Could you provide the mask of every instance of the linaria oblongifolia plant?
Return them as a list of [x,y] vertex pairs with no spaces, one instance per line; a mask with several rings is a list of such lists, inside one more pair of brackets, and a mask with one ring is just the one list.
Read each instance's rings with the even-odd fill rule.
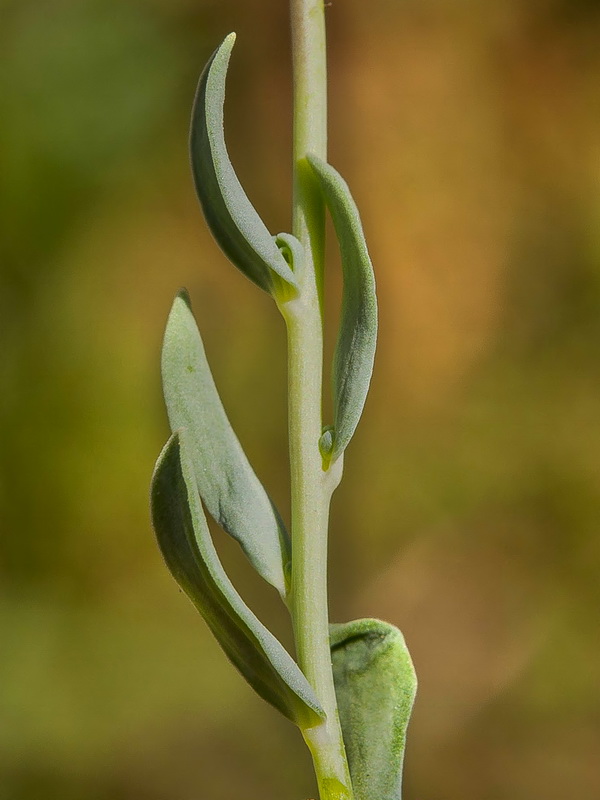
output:
[[[416,676],[401,631],[375,618],[330,625],[327,606],[327,536],[330,499],[342,476],[344,453],[358,424],[368,391],[376,346],[377,314],[374,276],[358,212],[346,183],[326,159],[326,76],[324,6],[322,0],[291,0],[294,105],[292,233],[271,235],[242,188],[228,156],[224,139],[223,116],[226,74],[236,35],[230,34],[212,55],[201,76],[193,109],[190,143],[193,175],[198,198],[212,234],[232,264],[274,299],[287,327],[291,528],[289,532],[249,463],[228,420],[212,377],[187,292],[178,292],[169,315],[162,352],[162,379],[172,435],[159,457],[152,482],[152,517],[160,549],[171,573],[199,611],[227,655],[257,693],[298,726],[312,754],[321,800],[400,800],[406,732],[416,690]],[[260,576],[276,588],[290,612],[296,655],[295,660],[243,601],[224,570],[210,536],[204,510],[238,543]],[[333,421],[322,426],[324,224],[326,211],[331,216],[340,250],[343,275],[342,309],[331,375]]]

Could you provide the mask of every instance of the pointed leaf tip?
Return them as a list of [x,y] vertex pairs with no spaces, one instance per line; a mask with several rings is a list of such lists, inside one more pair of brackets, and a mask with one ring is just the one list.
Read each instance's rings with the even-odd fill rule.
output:
[[333,221],[340,248],[343,274],[342,311],[332,373],[332,384],[334,403],[334,437],[331,461],[335,461],[346,448],[353,435],[362,414],[372,374],[377,336],[377,306],[374,274],[364,235],[358,210],[346,182],[332,166],[313,155],[308,155],[307,159],[317,179]]
[[277,294],[278,282],[283,281],[294,289],[296,285],[294,274],[286,262],[262,220],[252,205],[239,181],[228,155],[224,137],[224,106],[226,74],[236,36],[231,32],[213,54],[201,76],[193,108],[190,136],[190,149],[192,169],[196,191],[209,227],[218,244],[234,265],[256,284],[271,294]]
[[202,615],[228,657],[259,695],[301,727],[310,727],[322,721],[324,714],[309,684],[298,666],[276,638],[261,623],[240,597],[223,569],[210,535],[196,486],[194,469],[188,456],[187,432],[183,429],[173,435],[159,456],[152,481],[152,519],[160,549],[171,573]]
[[192,306],[191,302],[191,298],[187,288],[183,287],[179,289],[176,295],[176,298],[182,300],[191,311]]

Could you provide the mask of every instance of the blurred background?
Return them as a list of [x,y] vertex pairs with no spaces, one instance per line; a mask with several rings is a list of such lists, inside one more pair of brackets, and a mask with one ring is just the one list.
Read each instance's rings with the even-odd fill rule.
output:
[[[361,427],[347,453],[345,479],[334,500],[331,539],[331,608],[335,621],[373,614],[403,629],[421,679],[406,761],[406,800],[596,800],[600,795],[600,535],[600,102],[600,3],[596,0],[377,0],[334,0],[328,6],[331,160],[348,179],[361,210],[376,269],[381,307],[380,342],[373,384]],[[148,487],[154,460],[168,434],[159,383],[159,344],[172,297],[181,284],[189,288],[218,386],[248,455],[285,517],[287,513],[284,328],[273,304],[225,261],[206,230],[192,188],[187,159],[187,125],[197,77],[212,48],[233,28],[239,35],[229,80],[226,125],[231,155],[249,195],[273,232],[289,229],[291,102],[287,3],[283,0],[1,0],[0,5],[0,426],[0,800],[270,800],[315,798],[310,763],[295,729],[254,696],[229,664],[160,561],[149,524]],[[232,544],[214,531],[229,572],[264,621],[289,642],[285,616],[272,592],[258,583]],[[332,244],[328,297],[328,348],[333,346],[339,297],[338,265]]]

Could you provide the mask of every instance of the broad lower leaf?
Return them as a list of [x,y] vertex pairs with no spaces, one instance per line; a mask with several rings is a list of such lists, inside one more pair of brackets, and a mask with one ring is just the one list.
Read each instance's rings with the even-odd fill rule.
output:
[[200,335],[190,307],[187,293],[181,291],[176,298],[167,322],[162,351],[162,375],[165,398],[171,429],[187,428],[190,454],[200,495],[209,512],[225,531],[237,540],[257,571],[285,597],[286,591],[286,572],[290,561],[289,542],[283,523],[251,466],[230,424],[222,404],[209,367]]
[[152,482],[152,519],[161,551],[171,573],[202,615],[228,657],[257,692],[286,716],[301,727],[311,727],[320,723],[325,716],[312,689],[298,666],[279,642],[262,624],[245,604],[229,580],[219,560],[210,535],[197,489],[193,467],[187,453],[186,430],[174,433],[159,457]]
[[377,307],[374,275],[358,211],[347,184],[335,169],[315,156],[309,155],[308,160],[318,180],[333,221],[341,252],[343,284],[341,322],[337,341],[332,374],[334,410],[333,442],[330,460],[335,461],[345,450],[358,424],[365,402],[373,369],[377,332]]
[[269,293],[273,293],[277,282],[273,272],[290,287],[297,286],[294,274],[282,255],[269,232],[248,198],[239,181],[229,158],[224,139],[223,112],[227,69],[236,34],[230,34],[212,56],[200,79],[193,110],[190,137],[191,162],[196,191],[208,224],[217,242],[229,259],[249,278]]
[[389,624],[375,619],[363,619],[343,624],[331,625],[330,632],[333,670],[341,724],[348,758],[355,800],[401,800],[402,772],[407,728],[416,692],[417,682],[412,662],[401,631]]

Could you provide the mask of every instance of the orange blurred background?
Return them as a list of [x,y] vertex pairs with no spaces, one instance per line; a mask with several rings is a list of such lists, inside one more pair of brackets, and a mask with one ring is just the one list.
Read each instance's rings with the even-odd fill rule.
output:
[[[376,269],[381,311],[380,341],[372,389],[360,429],[347,453],[345,479],[334,500],[331,539],[331,607],[334,620],[377,615],[403,628],[421,680],[406,760],[405,800],[596,800],[600,795],[600,636],[600,375],[598,355],[600,328],[600,4],[595,0],[474,0],[452,3],[441,0],[336,0],[327,8],[330,75],[330,159],[348,180],[361,210]],[[210,52],[232,28],[239,32],[229,77],[226,129],[231,155],[249,195],[273,232],[290,228],[291,85],[287,4],[281,0],[4,0],[0,5],[0,224],[2,228],[0,278],[0,548],[0,800],[230,800],[302,800],[316,795],[309,760],[295,729],[254,696],[229,664],[162,564],[149,524],[148,487],[154,460],[168,434],[159,383],[159,345],[172,296],[187,285],[222,397],[250,459],[285,517],[287,513],[284,327],[272,302],[226,262],[207,232],[193,193],[186,150],[189,112],[197,78]],[[215,533],[231,576],[262,619],[289,642],[286,616],[225,537]],[[332,245],[327,327],[329,351],[335,337],[339,270]]]

